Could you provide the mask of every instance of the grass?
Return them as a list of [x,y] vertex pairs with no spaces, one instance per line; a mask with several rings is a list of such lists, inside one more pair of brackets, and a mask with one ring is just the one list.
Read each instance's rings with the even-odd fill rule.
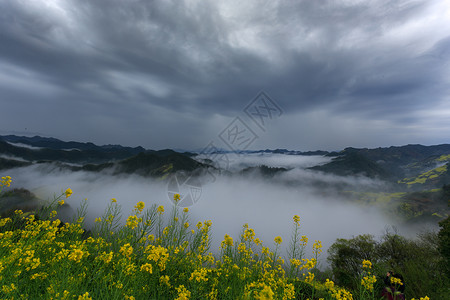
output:
[[407,178],[398,181],[398,183],[407,184],[405,185],[409,186],[417,184],[423,184],[430,180],[437,178],[441,175],[447,172],[447,165],[444,165],[423,173],[415,177]]
[[[293,230],[287,257],[280,254],[281,237],[277,237],[268,246],[259,239],[253,229],[245,223],[238,239],[225,234],[218,254],[212,255],[210,233],[212,222],[207,220],[191,224],[188,207],[183,209],[175,205],[169,212],[162,206],[154,205],[146,209],[144,202],[138,202],[129,216],[122,222],[121,205],[112,198],[103,215],[96,218],[94,228],[89,232],[83,229],[87,206],[86,201],[82,204],[72,222],[62,223],[57,217],[58,209],[68,201],[73,191],[68,189],[38,211],[25,213],[17,209],[11,216],[0,218],[0,299],[362,299],[380,299],[373,289],[377,278],[372,272],[371,262],[367,260],[362,261],[358,289],[352,292],[337,286],[330,279],[318,280],[316,265],[322,250],[321,241],[315,241],[312,246],[313,258],[304,257],[305,250],[308,246],[308,238],[300,233],[300,219],[296,214],[293,218]],[[2,177],[0,192],[11,183],[10,177]],[[179,201],[179,195],[175,194],[175,202]]]

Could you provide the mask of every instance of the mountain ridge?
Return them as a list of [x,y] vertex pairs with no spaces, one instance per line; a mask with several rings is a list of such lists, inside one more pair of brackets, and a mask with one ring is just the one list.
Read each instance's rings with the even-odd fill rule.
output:
[[[119,145],[107,145],[99,146],[89,142],[62,141],[58,139],[37,136],[31,137],[9,135],[0,137],[0,155],[2,155],[0,162],[0,169],[23,166],[34,162],[57,162],[82,165],[79,167],[72,167],[73,170],[99,171],[114,166],[119,172],[130,173],[134,172],[148,176],[159,174],[164,170],[174,172],[179,170],[192,171],[196,168],[205,168],[208,164],[200,163],[192,158],[199,154],[187,152],[181,153],[171,149],[155,150],[148,150],[140,146],[136,147],[126,147]],[[407,144],[409,145],[372,148],[360,148],[348,147],[338,152],[332,152],[319,150],[302,152],[297,150],[275,149],[236,151],[218,150],[212,154],[226,153],[249,154],[317,155],[333,157],[331,162],[308,169],[344,176],[352,175],[363,176],[396,182],[401,185],[413,181],[415,177],[434,168],[438,159],[446,158],[441,162],[444,164],[450,161],[450,144],[443,144],[427,146],[416,144]],[[432,182],[446,183],[447,177],[441,180],[432,178]],[[16,144],[28,145],[37,149],[31,149]],[[417,184],[406,184],[410,187],[417,187]]]
[[[352,186],[345,183],[335,184],[320,180],[321,175],[306,182],[301,177],[297,178],[293,174],[292,180],[284,183],[291,185],[311,184],[325,192],[327,189],[339,193],[345,197],[361,203],[381,205],[388,210],[394,210],[408,219],[415,220],[419,218],[434,220],[449,213],[445,205],[449,201],[450,181],[450,144],[444,144],[428,146],[411,144],[403,146],[380,147],[371,149],[348,147],[338,152],[320,151],[322,150],[304,152],[284,149],[236,151],[237,154],[262,155],[316,155],[332,157],[330,162],[305,169],[311,171],[334,174],[340,176],[363,176],[375,179],[381,179],[386,190],[377,190],[378,186],[364,192],[348,190]],[[295,167],[275,167],[262,164],[258,166],[244,166],[235,173],[213,166],[213,161],[208,159],[196,160],[195,156],[199,153],[179,152],[171,149],[149,150],[139,147],[132,148],[119,145],[110,145],[98,146],[92,143],[66,142],[53,138],[0,136],[0,170],[25,167],[35,164],[42,164],[50,168],[42,168],[47,172],[53,170],[61,170],[95,172],[105,172],[112,175],[121,174],[135,174],[145,177],[151,177],[163,180],[168,179],[170,175],[180,172],[190,175],[213,173],[244,176],[260,176],[265,180],[271,181],[288,178],[283,176]],[[216,153],[228,153],[233,152],[220,150]]]

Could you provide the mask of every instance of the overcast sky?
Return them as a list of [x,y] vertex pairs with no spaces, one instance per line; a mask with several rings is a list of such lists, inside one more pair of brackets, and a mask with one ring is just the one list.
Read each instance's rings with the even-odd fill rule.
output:
[[37,135],[102,144],[118,144],[156,149],[169,148],[198,149],[211,144],[223,148],[285,148],[295,150],[337,150],[348,146],[373,147],[418,143],[428,145],[450,142],[450,2],[437,0],[381,1],[215,1],[31,0],[1,0],[0,5],[0,134]]

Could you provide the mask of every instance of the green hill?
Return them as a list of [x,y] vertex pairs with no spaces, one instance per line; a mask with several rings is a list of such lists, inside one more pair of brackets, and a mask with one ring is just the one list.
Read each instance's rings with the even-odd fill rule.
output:
[[308,169],[331,173],[342,176],[355,175],[362,175],[373,178],[387,178],[392,177],[385,169],[375,162],[360,154],[356,152],[351,152],[349,153],[345,153],[345,155],[341,155],[333,159],[331,162],[324,165],[312,167]]
[[31,163],[12,159],[1,158],[0,156],[0,170],[9,169],[26,166],[31,165]]
[[398,181],[399,184],[404,185],[411,189],[421,189],[432,188],[437,186],[441,186],[445,184],[450,183],[450,163],[446,164],[438,167],[422,173],[416,176],[405,178]]
[[183,154],[170,150],[162,150],[161,152],[145,153],[140,153],[137,155],[117,163],[116,166],[117,167],[116,172],[121,173],[133,173],[145,176],[163,176],[168,173],[174,173],[178,171],[183,171],[192,172],[199,168],[203,168],[205,165],[196,161],[193,159]]

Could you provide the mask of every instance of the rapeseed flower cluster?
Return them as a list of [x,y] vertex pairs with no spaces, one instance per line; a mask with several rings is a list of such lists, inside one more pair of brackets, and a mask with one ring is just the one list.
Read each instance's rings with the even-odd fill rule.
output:
[[321,241],[316,240],[314,244],[313,245],[313,252],[315,256],[316,254],[316,256],[321,254],[322,250],[322,246]]
[[372,264],[371,261],[367,260],[363,260],[362,265],[364,270],[365,269],[370,269],[372,268]]
[[350,291],[347,290],[342,288],[335,288],[331,290],[330,289],[332,299],[341,300],[352,300],[354,299],[353,296]]
[[4,187],[10,187],[10,186],[12,182],[12,178],[9,176],[3,176],[5,177],[1,177],[0,182],[0,187],[6,186]]
[[64,193],[67,199],[68,198],[73,194],[73,193],[71,189],[69,187]]
[[390,279],[391,284],[400,286],[404,284],[403,283],[400,278],[398,278],[391,276]]
[[0,193],[1,193],[4,187],[10,187],[10,186],[12,182],[12,178],[9,176],[3,176],[2,178],[1,176],[0,183]]
[[366,275],[368,276],[364,276],[361,280],[361,285],[367,290],[371,292],[373,291],[374,287],[374,283],[376,282],[376,278],[375,275]]
[[181,199],[181,198],[180,194],[176,193],[175,195],[174,193],[174,199],[175,203],[178,203]]
[[85,253],[82,249],[78,249],[76,248],[71,251],[70,252],[68,256],[67,256],[69,260],[73,261],[77,263],[79,263],[82,259],[82,258],[87,256],[90,254],[86,252]]
[[228,247],[229,246],[233,246],[233,238],[227,234],[225,234],[224,239],[221,244],[221,247],[224,248]]
[[131,243],[128,243],[124,245],[120,248],[119,252],[124,256],[127,258],[131,258],[131,256],[133,253],[133,247],[129,244]]
[[[134,229],[138,227],[139,223],[142,222],[142,218],[140,218],[136,215],[132,215],[128,217],[126,221],[126,226],[130,228],[130,229]],[[101,219],[100,220],[101,222]]]
[[202,268],[198,270],[194,270],[194,272],[192,272],[190,277],[189,280],[194,280],[198,282],[204,281],[208,281],[208,277],[207,279],[208,273],[208,272],[212,271],[205,268]]
[[299,226],[300,226],[300,217],[298,215],[294,215],[293,219],[295,224]]
[[144,264],[140,267],[140,269],[141,271],[150,273],[151,275],[153,272],[153,268],[152,264],[148,263]]
[[184,285],[180,285],[180,286],[176,288],[177,293],[178,291],[177,298],[174,300],[187,300],[191,297],[191,293],[190,291],[186,289]]
[[274,242],[277,244],[281,244],[283,241],[281,237],[280,236],[276,236],[278,237],[275,237]]
[[142,213],[142,211],[143,211],[145,207],[145,203],[141,201],[139,202],[135,205],[134,210],[138,214]]
[[364,259],[362,262],[362,272],[360,276],[360,280],[359,297],[360,299],[369,298],[375,298],[375,293],[374,286],[377,280],[375,275],[372,274],[372,262],[369,260]]

